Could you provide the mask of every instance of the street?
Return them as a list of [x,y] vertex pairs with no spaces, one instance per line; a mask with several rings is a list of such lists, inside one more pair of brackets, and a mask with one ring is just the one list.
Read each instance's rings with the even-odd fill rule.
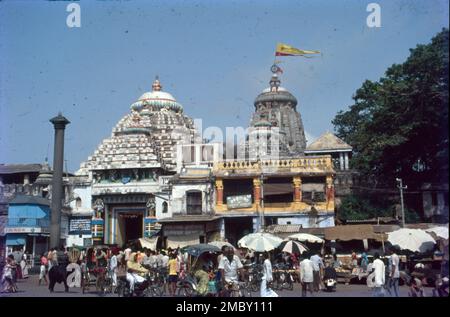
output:
[[[95,291],[95,287],[92,287],[90,292],[83,295],[80,288],[70,288],[68,293],[64,293],[64,284],[56,284],[54,293],[50,293],[47,286],[44,285],[38,286],[38,275],[30,275],[30,277],[26,279],[20,280],[17,283],[19,290],[17,293],[1,293],[0,297],[117,297],[117,294],[98,295]],[[372,295],[371,291],[365,284],[352,284],[348,285],[342,284],[338,284],[337,291],[332,293],[322,292],[314,293],[314,297],[371,297]],[[296,283],[293,291],[284,290],[282,291],[275,291],[282,297],[301,297],[301,286]],[[400,286],[400,297],[408,297],[408,288],[405,286]],[[425,288],[426,296],[432,296],[432,288]],[[254,297],[259,297],[259,293],[253,293]]]

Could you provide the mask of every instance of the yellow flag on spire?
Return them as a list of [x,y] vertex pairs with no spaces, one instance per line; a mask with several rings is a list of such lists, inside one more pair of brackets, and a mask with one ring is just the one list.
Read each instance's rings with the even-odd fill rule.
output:
[[275,56],[302,56],[308,54],[319,54],[320,52],[321,51],[313,50],[304,50],[296,48],[286,44],[281,43],[277,43],[276,51]]

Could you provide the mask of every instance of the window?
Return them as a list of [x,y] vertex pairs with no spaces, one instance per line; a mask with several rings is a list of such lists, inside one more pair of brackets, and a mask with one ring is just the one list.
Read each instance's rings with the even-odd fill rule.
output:
[[81,208],[82,204],[82,202],[81,198],[77,197],[79,198],[76,198],[76,208]]
[[168,204],[167,202],[163,202],[162,205],[162,213],[167,213],[168,211]]
[[202,212],[202,192],[200,191],[189,191],[191,192],[186,192],[186,197],[187,207],[186,205],[187,210],[186,210],[188,215],[192,215],[201,214]]

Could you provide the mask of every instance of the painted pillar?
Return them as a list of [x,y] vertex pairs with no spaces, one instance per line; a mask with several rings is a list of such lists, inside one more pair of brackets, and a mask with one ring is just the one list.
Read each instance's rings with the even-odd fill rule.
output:
[[60,247],[61,231],[61,214],[63,195],[63,174],[64,152],[64,133],[66,125],[71,122],[59,113],[60,114],[50,120],[54,127],[55,132],[54,143],[54,154],[53,167],[52,188],[51,211],[50,241],[50,247]]
[[223,180],[221,179],[216,179],[215,183],[216,189],[216,206],[218,207],[223,205]]
[[297,203],[301,202],[302,198],[301,193],[301,177],[299,176],[294,176],[293,178],[294,196],[294,202]]
[[257,207],[258,205],[259,207],[261,200],[261,182],[259,177],[255,177],[257,178],[253,178],[253,187],[254,201]]
[[105,204],[105,210],[104,208],[105,218],[105,233],[104,240],[106,244],[108,244],[110,240],[109,230],[110,226],[109,219],[109,209],[107,204]]
[[349,156],[347,151],[344,156],[344,166],[345,170],[348,170],[349,168]]
[[340,170],[344,170],[344,157],[342,152],[339,153],[340,165]]
[[334,209],[334,192],[333,179],[332,175],[327,175],[326,178],[326,192],[327,210],[329,207]]

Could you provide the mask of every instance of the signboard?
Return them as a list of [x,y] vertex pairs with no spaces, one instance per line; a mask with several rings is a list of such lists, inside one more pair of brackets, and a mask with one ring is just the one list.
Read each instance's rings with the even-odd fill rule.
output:
[[5,233],[49,233],[49,229],[48,228],[34,227],[6,227],[4,230]]
[[235,196],[231,196],[227,197],[227,205],[228,209],[232,209],[247,208],[252,207],[252,199],[251,195],[239,195]]
[[89,216],[90,217],[74,217],[70,218],[69,223],[69,234],[87,234],[87,235],[91,234],[91,219],[93,219]]

